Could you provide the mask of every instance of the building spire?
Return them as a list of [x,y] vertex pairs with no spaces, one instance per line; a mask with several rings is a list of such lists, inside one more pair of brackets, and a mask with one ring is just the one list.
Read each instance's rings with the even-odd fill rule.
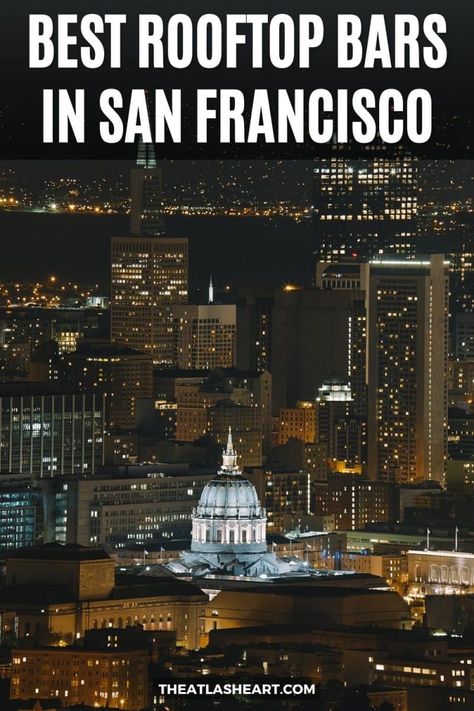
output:
[[140,138],[138,145],[136,162],[136,166],[150,170],[157,168],[157,162],[155,153],[154,144],[146,143]]
[[213,285],[212,276],[211,274],[210,278],[208,294],[208,303],[211,304],[214,302],[214,290]]
[[226,448],[223,451],[223,462],[221,468],[221,473],[231,474],[239,474],[239,469],[237,463],[237,453],[234,449],[233,444],[231,427],[229,427],[227,442]]

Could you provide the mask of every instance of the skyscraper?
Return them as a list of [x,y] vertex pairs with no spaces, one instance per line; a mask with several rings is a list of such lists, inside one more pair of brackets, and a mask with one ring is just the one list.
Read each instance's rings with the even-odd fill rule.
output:
[[174,349],[173,336],[172,307],[179,304],[186,304],[188,293],[188,239],[183,237],[130,236],[112,238],[111,303],[111,338],[114,342],[129,346],[134,349],[152,354],[155,362],[162,365],[172,365]]
[[162,175],[157,163],[153,145],[139,142],[136,165],[131,172],[131,236],[112,238],[111,303],[111,340],[144,352],[152,354],[155,363],[167,366],[174,365],[172,307],[178,304],[186,304],[188,295],[188,239],[165,236],[165,229],[162,213]]
[[236,306],[231,304],[218,304],[211,303],[202,305],[175,306],[172,311],[175,346],[175,363],[178,368],[189,369],[206,369],[225,368],[235,366],[236,324]]
[[331,469],[356,469],[360,470],[362,465],[366,460],[366,444],[365,419],[355,417],[354,404],[350,386],[344,378],[335,375],[325,381],[319,389],[316,405],[316,416],[317,442],[326,446]]
[[350,258],[368,259],[380,253],[393,252],[412,256],[416,253],[417,219],[417,173],[415,161],[411,157],[377,158],[362,160],[335,157],[317,161],[314,168],[314,213],[316,233],[315,255],[317,261],[339,261]]
[[165,234],[165,226],[162,214],[162,192],[163,188],[162,179],[162,172],[157,163],[153,144],[139,143],[136,165],[131,171],[130,179],[131,197],[131,234],[148,236]]
[[61,382],[69,382],[79,392],[105,392],[105,419],[106,431],[129,430],[136,428],[137,398],[151,398],[153,391],[153,367],[151,355],[137,352],[129,348],[121,347],[97,340],[80,341],[76,352],[63,355],[53,361],[50,367],[52,379]]
[[292,406],[299,400],[311,401],[315,399],[321,383],[336,372],[345,374],[348,370],[349,352],[351,346],[350,327],[354,322],[365,294],[357,287],[345,290],[304,289],[276,292],[275,303],[272,313],[272,355],[271,370],[273,378],[273,407],[275,412],[282,407]]
[[443,481],[446,451],[448,312],[448,265],[441,254],[423,258],[403,259],[386,256],[364,263],[344,263],[318,264],[316,270],[316,286],[329,290],[350,291],[357,285],[360,289],[361,298],[349,321],[348,372],[353,400],[354,413],[363,426],[367,421],[367,446],[368,474],[371,479],[404,482],[427,479]]
[[367,373],[368,377],[368,458],[370,478],[388,481],[407,482],[426,479],[444,480],[446,449],[448,279],[447,264],[441,255],[433,255],[428,258],[404,261],[385,258],[371,262],[368,307]]
[[275,292],[271,289],[246,289],[240,295],[237,307],[237,367],[244,369],[257,370],[261,372],[272,369],[272,319],[275,300]]
[[0,473],[26,474],[41,478],[70,474],[94,474],[103,462],[104,432],[104,406],[103,395],[98,393],[80,393],[71,388],[54,384],[16,382],[3,384],[0,390]]

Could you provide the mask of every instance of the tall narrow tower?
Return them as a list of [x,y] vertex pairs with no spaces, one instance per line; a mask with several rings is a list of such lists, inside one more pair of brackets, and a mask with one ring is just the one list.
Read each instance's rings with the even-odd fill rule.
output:
[[136,166],[131,171],[130,182],[131,192],[131,234],[140,235],[146,236],[159,235],[165,234],[165,226],[162,214],[163,207],[162,202],[162,172],[157,163],[153,144],[146,144],[141,141],[138,147]]
[[157,167],[153,145],[141,143],[138,148],[137,164],[131,173],[131,236],[112,238],[111,271],[111,341],[127,345],[137,350],[152,354],[155,363],[164,366],[172,366],[174,362],[172,307],[187,303],[188,293],[188,238],[166,236],[162,214],[161,170]]
[[156,364],[171,367],[174,363],[174,345],[172,312],[173,306],[187,303],[188,289],[188,239],[183,237],[129,236],[112,238],[111,301],[111,341],[127,345],[142,352],[151,353]]
[[447,355],[448,285],[447,266],[441,254],[428,257],[404,261],[386,258],[373,261],[370,266],[370,280],[368,306],[368,457],[370,478],[403,483],[419,480],[433,479],[443,483],[446,452],[446,409],[447,405],[446,378]]

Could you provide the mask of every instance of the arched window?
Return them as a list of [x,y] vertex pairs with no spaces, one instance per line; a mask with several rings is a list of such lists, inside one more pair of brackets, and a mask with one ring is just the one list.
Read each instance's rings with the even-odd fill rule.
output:
[[123,628],[123,618],[121,617],[119,617],[117,623],[118,628]]

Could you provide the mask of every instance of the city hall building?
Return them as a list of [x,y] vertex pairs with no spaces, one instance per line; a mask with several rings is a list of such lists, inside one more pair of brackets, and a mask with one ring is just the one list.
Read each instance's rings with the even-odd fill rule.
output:
[[30,639],[40,644],[71,644],[92,629],[133,627],[137,622],[146,630],[170,630],[176,632],[177,645],[190,649],[198,649],[204,626],[204,618],[207,595],[191,583],[169,577],[150,577],[142,575],[115,574],[115,561],[101,549],[69,545],[50,544],[14,551],[7,559],[6,585],[0,589],[0,644],[11,645]]

